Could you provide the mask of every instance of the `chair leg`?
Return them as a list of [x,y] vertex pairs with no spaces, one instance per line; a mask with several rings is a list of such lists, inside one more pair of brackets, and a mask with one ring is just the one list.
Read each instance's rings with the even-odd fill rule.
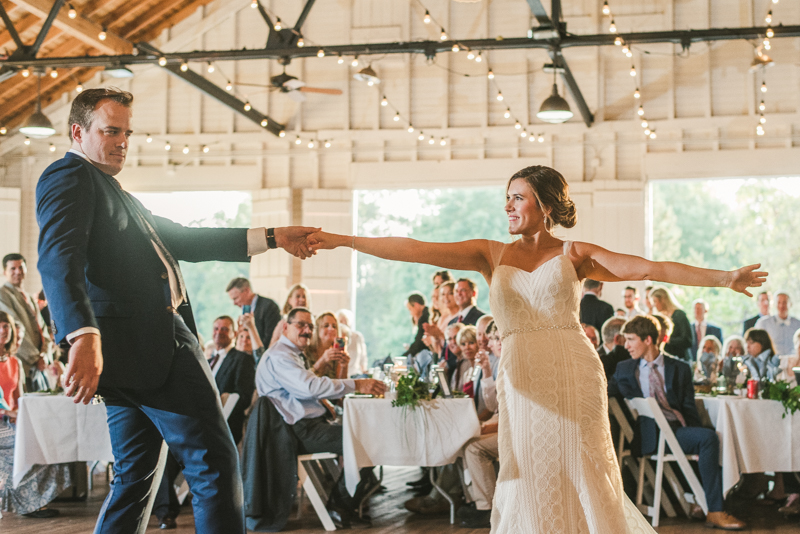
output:
[[656,473],[654,483],[654,496],[653,505],[652,524],[653,528],[658,527],[660,516],[663,475],[664,466],[665,440],[662,434],[659,440],[658,453],[658,460],[656,468]]
[[302,469],[307,474],[303,483],[303,487],[317,515],[326,531],[335,531],[336,528],[328,513],[326,506],[316,486],[315,474],[313,470],[307,470],[304,462],[300,462],[299,471]]
[[639,459],[638,483],[637,486],[636,503],[637,507],[641,508],[643,504],[643,497],[645,478],[645,469],[647,460],[644,456]]

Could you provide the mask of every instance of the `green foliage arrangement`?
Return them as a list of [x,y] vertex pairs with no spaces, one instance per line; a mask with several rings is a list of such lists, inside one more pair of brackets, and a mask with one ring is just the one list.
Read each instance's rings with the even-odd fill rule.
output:
[[393,407],[401,407],[415,409],[419,406],[420,401],[431,400],[431,393],[428,388],[428,384],[412,369],[409,369],[408,374],[399,378],[396,388],[397,398],[391,402]]
[[787,414],[793,415],[796,411],[800,410],[800,385],[791,388],[790,382],[782,381],[771,381],[767,380],[763,382],[762,399],[767,399],[780,401],[784,407],[784,413],[781,417],[785,418]]

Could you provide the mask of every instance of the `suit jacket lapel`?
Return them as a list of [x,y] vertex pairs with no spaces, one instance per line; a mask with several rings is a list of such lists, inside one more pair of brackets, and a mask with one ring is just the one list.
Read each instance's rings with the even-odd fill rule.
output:
[[636,364],[634,366],[634,389],[637,394],[636,397],[643,397],[643,392],[640,385],[639,379],[640,373],[639,366],[639,362],[640,361],[636,360]]

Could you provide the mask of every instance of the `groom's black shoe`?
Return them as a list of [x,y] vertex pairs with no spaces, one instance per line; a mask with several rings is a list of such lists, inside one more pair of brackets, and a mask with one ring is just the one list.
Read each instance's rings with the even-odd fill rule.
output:
[[490,528],[491,510],[479,510],[469,507],[462,506],[459,510],[461,519],[460,526],[475,529],[478,528]]

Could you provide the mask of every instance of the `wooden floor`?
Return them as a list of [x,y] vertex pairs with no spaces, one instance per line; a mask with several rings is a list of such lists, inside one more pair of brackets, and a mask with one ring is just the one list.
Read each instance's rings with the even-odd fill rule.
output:
[[[402,503],[412,495],[406,491],[405,483],[420,476],[417,468],[387,468],[384,484],[388,488],[384,493],[374,496],[370,502],[373,527],[361,531],[374,534],[395,534],[399,533],[416,534],[487,534],[489,529],[468,529],[449,524],[448,514],[421,516],[406,511]],[[95,487],[85,502],[54,502],[53,506],[62,512],[58,518],[47,520],[30,519],[12,514],[4,514],[0,522],[0,532],[19,534],[84,534],[92,531],[96,517],[108,488],[103,477],[96,476]],[[776,512],[779,505],[767,506],[758,505],[753,501],[744,501],[733,498],[727,504],[728,510],[749,523],[749,528],[743,532],[754,534],[769,533],[800,533],[797,517],[790,521]],[[301,520],[292,519],[285,530],[297,534],[325,533],[306,498]],[[710,532],[702,522],[665,518],[657,531],[661,534],[685,534]],[[178,519],[178,529],[171,531],[177,534],[188,534],[194,532],[194,524],[190,507],[184,507]],[[151,518],[149,532],[159,532],[155,519]]]

